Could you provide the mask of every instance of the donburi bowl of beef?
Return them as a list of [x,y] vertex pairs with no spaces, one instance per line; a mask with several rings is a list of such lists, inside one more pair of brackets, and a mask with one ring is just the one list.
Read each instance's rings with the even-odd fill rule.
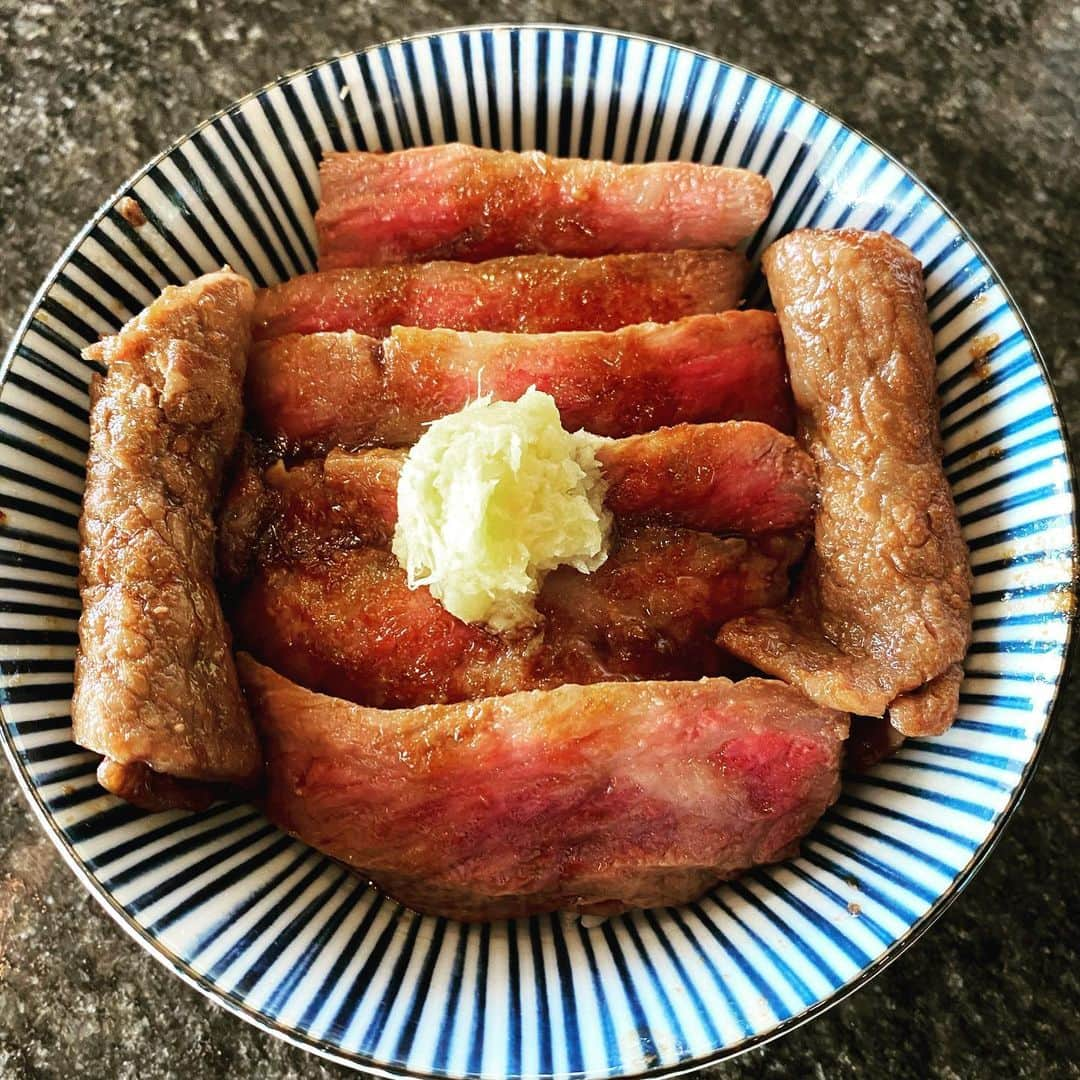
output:
[[[515,1078],[641,1076],[680,1072],[736,1054],[807,1020],[860,986],[929,928],[989,853],[1032,776],[1065,672],[1075,606],[1075,514],[1067,443],[1050,382],[1023,317],[980,249],[930,191],[889,155],[809,101],[750,72],[676,45],[614,32],[554,26],[487,27],[437,32],[350,53],[281,79],[209,119],[136,173],[79,232],[35,297],[4,360],[0,393],[0,550],[6,599],[0,614],[0,696],[5,754],[40,823],[88,890],[139,944],[195,988],[244,1019],[330,1059],[385,1075]],[[772,184],[772,208],[747,204],[746,264],[726,254],[694,255],[655,271],[679,282],[684,306],[661,315],[683,342],[755,334],[775,353],[775,319],[749,310],[717,315],[746,289],[748,309],[767,304],[761,256],[777,239],[808,229],[888,233],[914,254],[905,281],[924,276],[929,325],[940,433],[900,431],[880,449],[883,491],[939,453],[947,485],[927,497],[956,505],[953,582],[972,602],[970,629],[933,621],[899,682],[889,674],[842,671],[800,622],[750,614],[727,623],[720,643],[775,679],[687,683],[664,667],[634,749],[634,768],[652,775],[656,824],[710,788],[671,790],[672,731],[704,739],[702,715],[742,736],[749,697],[817,754],[801,774],[814,814],[789,814],[781,831],[745,827],[745,806],[712,823],[710,865],[761,865],[722,883],[679,862],[677,889],[660,874],[639,882],[641,905],[623,913],[567,914],[492,906],[461,885],[461,866],[491,838],[474,836],[440,872],[448,914],[419,914],[415,878],[389,861],[384,893],[351,871],[329,835],[319,852],[270,822],[288,816],[292,831],[311,809],[216,788],[208,799],[179,785],[165,794],[178,809],[143,809],[154,778],[122,766],[99,781],[99,757],[73,738],[72,702],[80,600],[77,579],[90,412],[115,408],[100,381],[134,354],[103,344],[166,288],[206,278],[255,324],[249,363],[267,375],[247,407],[256,418],[324,455],[266,495],[259,470],[237,517],[271,499],[298,527],[218,553],[220,577],[340,528],[341,485],[360,475],[372,534],[318,575],[273,562],[239,616],[255,626],[342,575],[358,611],[400,601],[403,618],[437,633],[441,611],[416,609],[388,551],[398,450],[330,447],[374,431],[421,431],[414,390],[449,393],[433,372],[459,362],[468,330],[447,329],[466,287],[501,332],[553,333],[580,353],[576,335],[619,334],[651,294],[634,260],[650,238],[610,208],[612,264],[570,265],[594,253],[566,241],[556,287],[541,275],[542,253],[482,283],[450,260],[427,278],[347,200],[324,199],[325,271],[338,275],[333,292],[304,293],[318,260],[321,158],[360,152],[446,145],[544,153],[599,162],[691,161],[749,170]],[[654,427],[711,416],[674,412],[634,428],[619,417],[619,388],[601,382],[578,422],[603,424],[626,534],[611,566],[587,586],[560,576],[540,597],[552,621],[613,604],[615,575],[635,575],[656,593],[650,611],[702,575],[727,584],[708,604],[775,607],[777,584],[801,556],[768,539],[687,539],[687,520],[638,521],[636,508],[671,487],[635,481],[639,465],[702,452],[652,442]],[[520,733],[533,767],[512,774],[525,787],[617,699],[640,719],[634,682],[605,698],[585,679],[499,683],[520,657],[511,647],[469,669],[490,694],[481,706],[417,703],[383,669],[325,668],[331,693],[347,693],[361,676],[412,715],[431,707],[447,730],[490,718]],[[263,735],[289,783],[308,777],[304,717],[350,745],[372,745],[385,735],[382,710],[312,701],[293,635],[268,667],[242,656],[239,678],[273,727]],[[101,589],[100,635],[196,605],[205,633],[191,638],[185,677],[200,694],[224,662],[210,541],[197,522],[172,546],[201,561],[198,595],[174,588],[172,605],[132,610]],[[803,451],[774,430],[792,420],[762,381],[745,432],[724,452],[740,476],[765,476],[781,454],[795,477],[780,510],[798,523],[809,511]],[[324,395],[317,415],[281,393],[285,368],[332,376],[335,363],[393,356],[410,366],[395,412],[372,408],[369,382]],[[799,274],[828,262],[844,271],[841,293],[861,280],[850,247],[812,248],[775,247],[764,271],[786,275],[778,309],[803,303]],[[177,422],[225,422],[197,349],[174,360]],[[125,709],[145,720],[139,688],[104,664],[80,708],[102,731]],[[830,787],[840,739],[833,694],[846,712],[893,710],[904,741],[855,721],[849,759],[885,758]],[[602,832],[625,855],[641,803],[608,814],[585,783],[571,790],[582,837]],[[917,523],[897,517],[875,584],[900,611]],[[222,460],[169,456],[148,443],[127,461],[129,479],[187,462],[166,486],[180,500],[196,466],[218,483]],[[561,296],[591,297],[599,273],[618,295],[586,328],[552,323]],[[794,780],[759,757],[728,761],[754,778],[757,810],[782,806]],[[243,725],[213,783],[248,784],[260,769],[254,735]],[[131,535],[100,543],[143,582],[171,573]],[[88,491],[105,534],[137,494],[98,483],[92,466]],[[399,264],[391,303],[355,263],[377,248]],[[452,408],[479,368],[498,374],[493,343],[470,338]],[[825,569],[793,603],[833,619],[836,581]],[[505,763],[495,755],[446,760],[477,791]],[[411,818],[409,836],[430,867],[456,852]],[[437,259],[505,257],[495,228],[469,250],[433,247]],[[346,777],[386,805],[392,754],[382,774]],[[709,392],[688,367],[679,407],[703,409]],[[796,358],[787,343],[795,383],[818,378],[812,348]],[[170,692],[177,687],[177,656],[160,654],[153,669]],[[504,217],[523,233],[542,227],[509,198]],[[432,671],[463,638],[431,637]],[[205,748],[186,728],[178,776]],[[525,326],[507,289],[538,298]],[[659,333],[655,326],[626,349],[648,359]],[[722,509],[744,523],[765,511],[751,503]],[[422,311],[428,328],[401,327],[401,310]],[[360,330],[341,318],[348,305],[369,313]],[[795,855],[790,842],[831,802]],[[599,744],[629,753],[614,725]],[[896,264],[887,237],[869,256]],[[416,210],[411,237],[435,225]],[[672,828],[672,850],[685,854],[686,833]],[[184,725],[164,701],[159,724]],[[678,614],[688,636],[701,608]],[[253,302],[255,289],[296,281]],[[534,835],[515,824],[518,848]]]

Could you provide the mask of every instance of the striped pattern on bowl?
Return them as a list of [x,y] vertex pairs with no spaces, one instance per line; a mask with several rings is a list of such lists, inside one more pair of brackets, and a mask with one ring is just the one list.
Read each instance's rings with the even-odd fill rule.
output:
[[[5,750],[40,820],[92,893],[142,945],[193,985],[258,1025],[335,1059],[391,1074],[508,1078],[659,1074],[726,1057],[819,1011],[874,973],[918,934],[958,892],[993,843],[1030,776],[1062,677],[1074,604],[1074,506],[1066,444],[1047,376],[1023,320],[983,255],[930,193],[897,163],[835,118],[767,80],[690,50],[610,32],[552,27],[457,30],[398,42],[325,62],[246,98],[191,133],[127,183],[76,238],[36,298],[5,361],[0,399],[0,692]],[[77,612],[77,525],[87,446],[87,343],[115,330],[163,288],[227,263],[264,285],[314,266],[318,159],[325,148],[393,148],[455,139],[491,146],[631,161],[676,158],[741,165],[769,174],[777,194],[774,209],[749,251],[798,226],[885,228],[909,244],[924,263],[939,365],[946,466],[972,553],[976,622],[957,724],[942,738],[910,741],[895,758],[853,783],[809,839],[800,858],[750,874],[685,908],[640,912],[602,922],[555,916],[475,927],[413,915],[274,827],[248,805],[219,805],[199,815],[143,813],[103,793],[94,783],[95,758],[71,744],[69,711]]]

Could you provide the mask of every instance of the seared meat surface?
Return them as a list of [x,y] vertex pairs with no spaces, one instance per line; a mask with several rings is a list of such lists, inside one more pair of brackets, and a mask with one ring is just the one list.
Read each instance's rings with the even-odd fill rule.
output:
[[390,548],[397,519],[397,484],[405,455],[401,450],[375,449],[358,452],[332,451],[323,459],[312,459],[288,466],[278,459],[267,467],[264,448],[253,444],[248,447],[222,505],[219,518],[219,567],[224,582],[232,586],[248,577],[256,566],[278,561],[295,562],[318,557],[328,547],[332,549],[368,546]]
[[760,226],[772,204],[771,186],[765,177],[739,169],[679,162],[624,165],[603,161],[553,158],[538,152],[516,153],[483,149],[458,143],[386,153],[326,153],[320,167],[322,199],[316,218],[320,251],[320,269],[446,259],[479,260],[501,255],[540,253],[575,256],[733,246]]
[[888,718],[897,731],[906,736],[927,736],[943,734],[952,724],[958,711],[960,687],[963,679],[963,667],[958,663],[950,666],[942,673],[916,689],[899,696],[889,704]]
[[708,424],[683,424],[609,442],[597,451],[608,487],[605,504],[616,516],[657,519],[710,532],[754,534],[783,530],[803,530],[811,524],[817,498],[814,464],[793,439],[764,424],[747,420]]
[[72,715],[75,742],[106,757],[98,778],[108,789],[146,805],[192,805],[213,796],[190,785],[154,779],[155,772],[179,781],[248,784],[260,773],[259,747],[238,683],[214,577],[214,514],[225,462],[236,441],[241,421],[241,394],[254,296],[248,282],[225,270],[166,292],[118,334],[86,349],[86,356],[107,365],[108,375],[93,382],[87,481],[81,520],[80,590],[82,602]]
[[526,689],[617,679],[695,678],[724,671],[724,657],[713,641],[720,624],[736,615],[783,602],[789,591],[789,569],[803,548],[800,542],[781,536],[752,541],[656,525],[626,527],[605,564],[589,575],[564,566],[548,575],[535,604],[544,621],[535,630],[499,635],[451,616],[425,587],[410,590],[404,570],[389,551],[361,546],[308,554],[305,558],[265,562],[235,593],[230,614],[238,645],[303,685],[362,703],[390,707],[456,701]]
[[241,653],[238,667],[266,748],[268,781],[267,813],[279,826],[371,878],[379,887],[416,910],[467,920],[492,919],[562,909],[604,913],[692,901],[718,881],[756,865],[786,857],[837,795],[839,760],[849,718],[813,704],[794,688],[767,680],[621,683],[566,687],[457,704],[391,711],[368,708],[309,692]]
[[[680,426],[602,443],[597,452],[607,484],[605,504],[620,520],[656,521],[717,533],[755,534],[787,530],[804,531],[811,525],[817,493],[813,463],[791,438],[755,421]],[[405,450],[375,449],[353,452],[333,450],[323,459],[310,459],[288,467],[279,460],[265,469],[256,459],[260,452],[252,447],[246,463],[239,468],[221,510],[220,563],[226,581],[241,578],[253,562],[269,557],[305,558],[320,544],[390,546],[397,517],[397,486]]]
[[547,334],[470,333],[398,327],[383,342],[352,332],[286,336],[258,343],[252,353],[247,382],[247,400],[254,426],[264,435],[310,451],[338,446],[409,445],[419,438],[426,422],[459,410],[483,393],[513,402],[532,386],[553,396],[568,431],[583,428],[595,434],[620,437],[678,423],[740,419],[765,422],[784,432],[793,429],[793,408],[779,329],[774,314],[758,311],[735,311],[717,315],[697,315],[667,325],[641,324],[610,332],[588,331]]
[[217,783],[183,779],[155,770],[143,761],[122,764],[106,757],[98,767],[97,778],[99,785],[111,793],[140,808],[152,812],[179,809],[203,811],[224,794],[224,789]]
[[732,250],[619,254],[588,259],[541,255],[508,257],[476,263],[446,261],[343,269],[302,275],[261,291],[256,299],[254,335],[257,340],[290,334],[351,330],[379,339],[388,335],[394,326],[527,333],[585,330],[613,331],[623,326],[647,322],[667,323],[695,314],[719,313],[737,306],[750,271],[745,256]]
[[[455,619],[425,588],[409,590],[405,573],[389,550],[396,519],[396,487],[404,452],[391,450],[340,451],[290,467],[278,462],[263,470],[252,463],[239,472],[221,513],[220,561],[231,593],[231,619],[241,646],[306,686],[363,703],[397,707],[618,678],[692,678],[724,671],[724,656],[712,640],[724,620],[787,599],[791,567],[802,553],[803,541],[782,533],[754,539],[722,537],[672,524],[687,520],[717,528],[745,525],[808,524],[814,497],[812,466],[792,440],[762,425],[734,423],[668,429],[604,444],[600,456],[613,467],[605,501],[616,514],[618,536],[606,563],[589,575],[564,567],[548,575],[536,603],[544,622],[532,631],[502,636]],[[689,450],[701,450],[695,463],[685,460]]]
[[820,704],[875,716],[883,715],[895,698],[932,683],[919,701],[901,697],[894,722],[903,730],[944,731],[955,714],[959,672],[971,636],[971,584],[968,556],[947,480],[942,471],[933,344],[928,323],[921,266],[906,246],[886,234],[803,230],[784,237],[769,248],[763,262],[784,334],[801,439],[817,465],[822,500],[815,524],[814,549],[791,609],[748,615],[723,628],[720,643],[745,660],[798,686]]

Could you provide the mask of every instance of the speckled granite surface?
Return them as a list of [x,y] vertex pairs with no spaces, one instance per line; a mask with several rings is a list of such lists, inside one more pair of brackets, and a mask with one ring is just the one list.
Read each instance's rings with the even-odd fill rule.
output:
[[[945,199],[1003,272],[1044,351],[1073,431],[1080,431],[1080,299],[1075,274],[1080,238],[1080,7],[1068,0],[884,4],[873,1],[674,4],[668,0],[586,0],[508,5],[416,0],[407,5],[341,0],[332,6],[291,0],[194,0],[156,4],[0,0],[0,336],[5,344],[42,277],[82,221],[138,164],[201,118],[278,74],[330,54],[408,32],[489,20],[577,21],[641,31],[713,51],[801,90],[892,150]],[[1080,912],[1077,901],[1080,768],[1080,691],[1074,679],[1066,695],[1039,774],[989,864],[927,937],[867,988],[805,1028],[704,1075],[709,1077],[932,1078],[1080,1076]],[[30,1077],[319,1077],[345,1074],[234,1019],[180,983],[130,941],[81,889],[32,820],[5,767],[0,767],[0,1078]]]

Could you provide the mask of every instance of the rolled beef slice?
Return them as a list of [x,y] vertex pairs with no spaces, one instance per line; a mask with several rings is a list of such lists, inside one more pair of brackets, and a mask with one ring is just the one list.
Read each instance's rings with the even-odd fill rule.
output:
[[795,598],[787,609],[750,614],[723,627],[720,644],[759,668],[799,686],[818,704],[881,717],[895,700],[893,724],[909,734],[937,734],[952,724],[957,708],[962,661],[971,636],[971,579],[967,553],[941,460],[934,354],[920,262],[903,243],[884,233],[802,230],[780,239],[765,252],[764,266],[783,332],[797,410],[799,436],[817,465],[820,493],[812,553]]
[[239,687],[214,577],[215,513],[224,468],[241,426],[241,398],[254,297],[250,283],[227,270],[169,289],[117,334],[86,349],[87,357],[107,365],[107,376],[94,378],[91,388],[90,446],[80,536],[80,589],[82,600],[72,713],[75,742],[104,756],[98,780],[110,791],[148,808],[207,805],[223,784],[249,785],[262,767],[256,736]]

